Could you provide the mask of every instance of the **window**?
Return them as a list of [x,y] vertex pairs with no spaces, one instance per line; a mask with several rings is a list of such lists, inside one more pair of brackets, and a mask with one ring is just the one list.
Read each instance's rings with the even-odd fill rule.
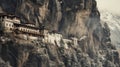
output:
[[9,24],[9,27],[11,27],[11,24]]
[[21,31],[23,31],[23,28],[21,28]]
[[22,28],[19,29],[22,30]]
[[13,24],[12,27],[14,27]]
[[5,25],[8,26],[7,22]]
[[9,29],[12,30],[12,28]]

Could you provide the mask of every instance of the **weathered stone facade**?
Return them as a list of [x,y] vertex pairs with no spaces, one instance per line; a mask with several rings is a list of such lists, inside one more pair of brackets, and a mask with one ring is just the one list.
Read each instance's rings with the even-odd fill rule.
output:
[[22,24],[20,20],[20,19],[13,15],[1,15],[0,18],[1,22],[0,20],[1,25],[0,23],[1,27],[0,27],[2,32],[5,34],[13,33],[17,35],[18,35],[20,34],[25,36],[21,36],[25,39],[28,39],[26,38],[31,39],[36,39],[37,41],[37,37],[42,36],[40,37],[44,36],[43,37],[48,33],[48,30],[47,30],[43,28],[43,29],[38,28],[33,24],[28,23],[30,24]]

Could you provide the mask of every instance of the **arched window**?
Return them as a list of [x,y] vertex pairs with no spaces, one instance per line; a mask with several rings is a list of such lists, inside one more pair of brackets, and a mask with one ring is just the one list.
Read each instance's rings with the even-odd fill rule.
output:
[[27,29],[28,34],[29,33],[29,29]]
[[25,27],[25,32],[27,32],[27,29]]
[[12,30],[12,28],[9,29]]
[[28,31],[29,32],[30,32],[29,28]]
[[22,31],[24,31],[24,28],[22,28]]
[[12,27],[14,27],[13,24]]
[[11,27],[11,24],[9,24],[9,27]]
[[19,29],[22,31],[22,28]]
[[4,24],[7,26],[8,26],[8,23]]

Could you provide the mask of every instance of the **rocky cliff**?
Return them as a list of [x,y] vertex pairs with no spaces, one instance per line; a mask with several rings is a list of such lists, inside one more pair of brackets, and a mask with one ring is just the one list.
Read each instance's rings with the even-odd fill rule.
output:
[[[64,47],[58,47],[57,44],[43,43],[40,41],[34,41],[29,43],[29,42],[22,40],[16,40],[18,39],[12,37],[12,35],[1,35],[0,44],[0,67],[120,67],[120,63],[119,54],[115,47],[111,43],[110,35],[110,31],[108,26],[105,22],[105,24],[101,24],[100,18],[100,14],[97,8],[97,4],[95,0],[0,0],[0,12],[3,13],[14,14],[20,17],[22,22],[22,23],[31,22],[36,24],[36,26],[41,26],[39,25],[44,24],[50,31],[55,30],[59,32],[63,35],[64,38],[75,37],[79,40],[77,41],[78,45],[76,47],[74,43],[68,43],[68,50]],[[27,42],[28,43],[25,43],[23,42]],[[63,45],[65,45],[64,42]],[[20,41],[18,42],[15,41]]]

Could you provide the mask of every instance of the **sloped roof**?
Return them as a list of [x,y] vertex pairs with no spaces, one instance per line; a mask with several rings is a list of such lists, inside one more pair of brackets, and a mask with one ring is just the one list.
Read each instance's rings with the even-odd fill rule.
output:
[[19,17],[15,15],[11,14],[4,13],[0,13],[0,16],[6,16],[11,18],[15,18],[15,16],[18,20],[19,18]]

